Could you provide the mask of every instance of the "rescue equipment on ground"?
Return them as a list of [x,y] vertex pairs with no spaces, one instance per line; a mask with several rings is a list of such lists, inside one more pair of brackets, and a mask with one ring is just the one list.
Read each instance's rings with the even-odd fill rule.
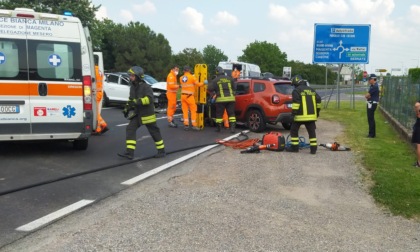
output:
[[285,139],[283,135],[279,132],[273,132],[275,131],[267,133],[262,137],[262,145],[266,145],[268,150],[279,151],[283,151],[285,148]]
[[[306,142],[305,138],[303,136],[299,136],[299,145],[298,145],[300,149],[307,148],[311,147],[310,146],[310,144]],[[286,146],[286,148],[291,146],[291,141],[289,140],[290,138],[290,134],[289,134],[286,139],[285,148]]]
[[240,132],[240,134],[236,137],[230,140],[221,140],[215,141],[219,144],[225,145],[225,146],[234,148],[235,149],[244,149],[252,146],[256,144],[261,140],[257,138],[255,139],[249,139],[248,135],[245,134],[249,133],[249,130],[245,130],[245,131]]
[[347,147],[341,146],[339,143],[335,142],[334,143],[330,143],[322,144],[318,145],[324,147],[333,151],[350,151],[351,149]]
[[249,147],[244,150],[240,152],[241,154],[246,153],[259,153],[261,149],[262,150],[268,149],[269,150],[273,148],[276,148],[276,145],[274,144],[268,144],[264,145],[254,144],[253,146]]

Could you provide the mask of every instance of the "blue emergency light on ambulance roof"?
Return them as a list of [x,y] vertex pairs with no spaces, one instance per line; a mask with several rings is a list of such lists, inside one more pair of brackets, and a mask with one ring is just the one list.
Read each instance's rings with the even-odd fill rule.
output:
[[73,16],[72,12],[70,11],[64,11],[63,14],[65,16]]

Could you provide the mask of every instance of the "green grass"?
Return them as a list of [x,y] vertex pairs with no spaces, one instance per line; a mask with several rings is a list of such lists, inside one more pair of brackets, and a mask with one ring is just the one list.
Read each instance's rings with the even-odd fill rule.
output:
[[364,172],[364,182],[369,185],[370,191],[376,202],[388,209],[393,214],[419,220],[420,214],[420,169],[412,166],[416,159],[416,156],[412,144],[403,139],[386,120],[378,109],[375,113],[376,129],[376,133],[377,137],[373,139],[367,138],[368,128],[365,102],[355,102],[355,109],[351,109],[349,102],[340,102],[340,109],[336,109],[336,103],[330,102],[328,108],[321,110],[321,118],[326,120],[337,121],[341,123],[345,128],[345,133],[336,140],[346,146],[350,146],[355,153],[358,161],[365,167],[367,172]]

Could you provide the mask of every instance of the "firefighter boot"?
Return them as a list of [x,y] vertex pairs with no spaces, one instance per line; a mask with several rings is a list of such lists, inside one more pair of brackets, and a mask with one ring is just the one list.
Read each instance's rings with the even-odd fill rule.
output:
[[317,148],[317,146],[310,146],[310,153],[312,154],[316,154]]
[[220,132],[222,127],[222,123],[216,123],[216,131],[215,129],[216,132]]
[[299,146],[297,145],[291,145],[285,149],[287,150],[285,151],[290,152],[299,152]]
[[229,123],[230,134],[231,133],[235,133],[236,123],[234,122],[233,122]]
[[127,150],[123,153],[118,153],[117,152],[118,156],[126,158],[132,160],[134,157],[134,150],[132,149],[125,149]]
[[165,156],[166,154],[165,150],[163,149],[158,149],[158,153],[153,157],[157,158],[161,158]]

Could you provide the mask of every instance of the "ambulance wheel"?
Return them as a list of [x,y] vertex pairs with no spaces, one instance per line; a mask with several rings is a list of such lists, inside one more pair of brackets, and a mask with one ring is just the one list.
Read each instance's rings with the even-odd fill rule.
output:
[[283,129],[290,130],[291,126],[292,123],[282,123],[282,126],[285,128]]
[[259,132],[264,131],[266,127],[266,123],[261,112],[258,110],[253,110],[249,111],[246,118],[247,122],[247,127],[253,132]]
[[88,139],[86,138],[87,139],[83,139],[75,140],[73,142],[73,148],[76,150],[86,150],[88,146]]

